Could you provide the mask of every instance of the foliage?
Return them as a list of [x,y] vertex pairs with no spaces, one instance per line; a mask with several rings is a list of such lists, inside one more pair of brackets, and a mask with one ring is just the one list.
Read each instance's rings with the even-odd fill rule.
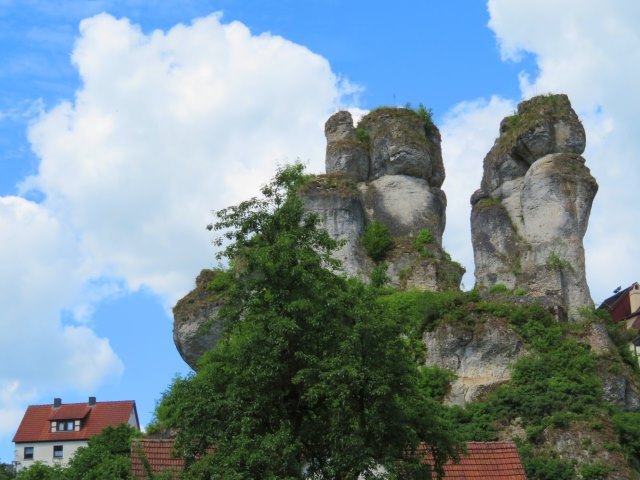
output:
[[508,294],[510,291],[508,287],[503,284],[499,283],[492,285],[489,290],[489,293],[496,294]]
[[554,252],[549,255],[546,260],[546,266],[551,270],[560,271],[558,272],[565,271],[573,271],[573,267],[569,261],[562,259]]
[[637,470],[640,466],[640,412],[623,412],[617,411],[612,418],[614,427],[619,436],[620,442],[625,455],[633,464]]
[[380,261],[384,259],[389,251],[393,246],[393,239],[387,227],[379,221],[375,220],[366,226],[363,233],[362,242],[366,252],[374,261]]
[[222,294],[229,290],[232,284],[233,280],[233,274],[231,271],[221,270],[213,270],[213,277],[207,284],[207,290],[215,293]]
[[632,352],[630,346],[633,340],[638,337],[638,330],[633,328],[626,329],[623,322],[616,324],[610,321],[605,324],[606,325],[609,336],[614,343],[619,354],[623,361],[637,373],[640,373],[640,367],[637,358]]
[[17,480],[66,480],[67,478],[65,469],[59,465],[50,466],[39,462],[35,462],[29,467],[18,472],[15,478]]
[[384,293],[376,300],[384,309],[387,317],[402,326],[404,333],[410,337],[421,339],[424,331],[432,329],[438,320],[463,303],[468,294],[453,291],[441,293],[435,292],[411,290]]
[[409,110],[413,110],[420,118],[422,121],[426,131],[432,130],[435,126],[433,120],[433,110],[424,106],[421,102],[416,109],[412,109],[410,101],[405,104],[405,108]]
[[310,478],[356,479],[361,473],[369,479],[378,465],[384,465],[390,478],[426,478],[430,467],[420,464],[414,452],[419,443],[428,439],[439,465],[450,455],[454,455],[457,442],[440,418],[443,407],[420,389],[420,374],[398,324],[384,314],[383,307],[376,302],[377,290],[335,274],[330,254],[336,244],[317,224],[317,218],[307,213],[296,192],[304,178],[300,164],[278,170],[274,180],[262,189],[263,196],[220,211],[216,229],[224,229],[230,242],[222,253],[238,267],[227,303],[220,313],[225,319],[226,331],[215,349],[206,353],[196,374],[175,380],[163,397],[156,412],[158,423],[177,430],[176,448],[187,460],[186,478],[198,479],[301,478],[302,474]]
[[416,112],[420,117],[427,132],[435,128],[435,124],[433,121],[433,111],[431,108],[427,108],[421,103],[420,103]]
[[432,233],[429,229],[423,228],[425,229],[421,229],[417,236],[416,235],[415,244],[416,250],[424,257],[429,256],[430,252],[427,248],[427,246],[433,244],[435,240]]
[[15,478],[15,472],[14,474],[12,465],[8,464],[0,464],[0,480],[10,480]]
[[359,127],[355,128],[355,133],[357,140],[367,145],[368,145],[370,141],[370,137],[369,134],[365,128]]
[[611,472],[612,468],[601,462],[597,461],[590,464],[581,466],[578,471],[580,475],[583,480],[606,480],[608,477],[608,473]]
[[534,454],[530,445],[526,445],[520,444],[519,450],[527,476],[528,480],[576,480],[576,474],[573,462],[560,458],[552,452],[546,454],[538,455]]
[[65,472],[68,480],[98,480],[107,478],[112,479],[127,479],[131,478],[130,457],[130,447],[132,438],[140,436],[139,432],[128,424],[123,424],[116,426],[108,426],[100,434],[89,439],[87,447],[81,447],[72,458]]
[[370,277],[370,283],[372,287],[377,288],[381,288],[389,281],[389,277],[387,275],[388,265],[386,262],[382,262],[374,267],[371,272]]
[[454,373],[449,370],[434,365],[432,366],[424,366],[419,369],[419,385],[421,390],[429,397],[442,402],[450,390],[451,382],[455,380],[456,376]]

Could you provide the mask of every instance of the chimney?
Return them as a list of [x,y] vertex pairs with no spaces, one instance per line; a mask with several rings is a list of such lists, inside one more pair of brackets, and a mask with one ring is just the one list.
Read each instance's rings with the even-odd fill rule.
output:
[[95,406],[96,402],[96,397],[92,396],[88,398],[88,405],[91,406]]
[[61,398],[54,398],[53,407],[55,408],[59,408],[61,405]]

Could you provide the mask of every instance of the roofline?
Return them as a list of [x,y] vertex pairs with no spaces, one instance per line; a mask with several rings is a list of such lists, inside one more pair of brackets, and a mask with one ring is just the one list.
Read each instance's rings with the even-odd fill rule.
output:
[[133,409],[135,416],[136,421],[138,429],[139,430],[141,431],[139,419],[137,411],[137,407],[134,399],[133,404]]
[[88,442],[88,440],[92,437],[86,437],[84,438],[67,439],[55,440],[41,440],[25,441],[21,441],[17,442],[13,441],[12,443],[14,443],[16,447],[21,444],[25,444],[46,443],[54,443],[61,442],[59,443],[70,442]]
[[[135,406],[135,400],[116,400],[114,401],[96,401],[96,404],[117,403],[133,403]],[[32,404],[27,406],[27,408],[32,407],[46,407],[48,406],[54,408],[51,402],[46,404]],[[76,402],[72,403],[62,403],[61,406],[80,405],[88,405],[88,402]]]

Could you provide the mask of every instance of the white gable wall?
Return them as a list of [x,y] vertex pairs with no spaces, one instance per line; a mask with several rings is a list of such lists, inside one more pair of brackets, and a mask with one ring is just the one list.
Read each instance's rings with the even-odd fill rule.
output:
[[[66,465],[77,450],[77,449],[88,445],[86,440],[69,440],[65,441],[45,442],[35,442],[15,443],[14,461],[16,462],[17,470],[21,470],[30,466],[34,463],[38,461],[48,465],[60,464],[61,465]],[[57,445],[63,445],[63,458],[53,458],[53,447]],[[24,460],[24,447],[33,447],[34,451],[33,460]]]

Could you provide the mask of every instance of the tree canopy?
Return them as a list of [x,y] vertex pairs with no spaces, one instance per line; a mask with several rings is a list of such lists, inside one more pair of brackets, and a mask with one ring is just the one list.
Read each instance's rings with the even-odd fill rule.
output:
[[186,479],[276,479],[323,478],[339,479],[374,478],[430,478],[431,467],[423,463],[416,448],[425,442],[434,454],[436,472],[448,456],[455,456],[457,445],[438,415],[443,407],[420,388],[420,377],[410,345],[396,321],[384,315],[373,288],[338,274],[338,263],[330,257],[337,244],[318,224],[318,217],[306,211],[298,191],[307,179],[300,164],[280,168],[272,181],[262,188],[262,196],[219,211],[215,229],[221,233],[216,242],[229,265],[225,306],[219,314],[226,327],[221,343],[202,357],[199,372],[174,381],[155,410],[158,424],[177,431],[176,448],[187,460]]

